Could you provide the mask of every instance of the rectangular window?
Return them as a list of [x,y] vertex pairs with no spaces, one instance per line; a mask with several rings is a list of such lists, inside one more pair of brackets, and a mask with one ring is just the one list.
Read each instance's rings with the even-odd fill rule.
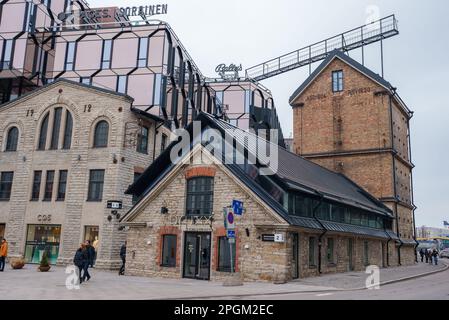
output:
[[335,263],[334,256],[334,239],[332,238],[328,238],[327,241],[327,260],[328,264],[333,264]]
[[167,146],[167,142],[168,138],[166,134],[162,134],[161,137],[161,154],[164,150],[165,152],[165,150]]
[[2,69],[11,69],[12,65],[12,58],[13,44],[13,40],[5,40],[4,43],[3,53],[2,64]]
[[250,113],[251,102],[252,94],[250,90],[245,90],[245,113]]
[[58,191],[57,196],[57,201],[64,201],[66,196],[67,181],[68,171],[66,170],[63,170],[59,171]]
[[35,5],[33,2],[27,2],[26,7],[26,17],[24,23],[24,31],[29,32],[31,32],[33,28],[34,21],[34,17]]
[[369,264],[369,243],[368,241],[364,241],[363,258],[363,262],[365,266],[368,266]]
[[38,201],[40,196],[40,192],[42,176],[42,171],[35,171],[34,174],[32,190],[31,199],[33,201]]
[[161,265],[165,267],[176,267],[176,254],[177,236],[175,235],[164,235],[163,237],[163,241],[162,260]]
[[73,71],[75,62],[75,58],[76,44],[75,42],[68,42],[67,45],[66,55],[65,70],[68,71]]
[[218,262],[217,271],[226,272],[231,272],[231,257],[230,253],[232,247],[232,254],[233,270],[235,273],[236,259],[236,246],[234,242],[230,245],[227,237],[220,237],[218,243]]
[[91,85],[92,83],[92,78],[90,77],[81,77],[80,79],[80,83],[87,85]]
[[314,237],[310,237],[309,240],[309,267],[316,267],[316,238]]
[[46,175],[46,179],[45,186],[44,196],[43,200],[46,201],[51,201],[52,199],[53,189],[54,181],[55,171],[47,171]]
[[[136,182],[141,175],[141,173],[135,172],[134,171],[133,183]],[[133,194],[132,203],[135,204],[137,203],[138,199],[138,197],[137,196]]]
[[153,105],[160,106],[164,105],[162,103],[163,91],[162,93],[163,85],[163,78],[161,74],[156,74],[155,77],[153,100]]
[[53,124],[52,137],[50,149],[52,150],[56,150],[58,149],[59,139],[60,128],[61,124],[62,108],[56,108],[54,111],[54,119]]
[[332,72],[332,86],[333,92],[339,92],[343,91],[344,86],[343,85],[343,71],[341,70],[337,71]]
[[2,172],[0,176],[0,201],[9,201],[11,196],[11,192],[13,181],[13,177],[14,173],[12,172]]
[[216,103],[219,105],[223,105],[224,96],[224,92],[222,91],[217,91],[216,94]]
[[187,211],[186,214],[194,216],[201,216],[208,215],[212,214],[213,206],[213,193],[214,179],[210,177],[196,177],[198,178],[193,178],[187,181],[187,203],[186,207]]
[[103,190],[104,182],[104,176],[105,170],[90,170],[89,184],[88,193],[88,201],[102,201]]
[[140,129],[140,131],[137,136],[137,152],[147,154],[148,152],[148,147],[149,129],[146,127],[142,126]]
[[149,38],[145,37],[146,38],[139,38],[138,60],[137,65],[139,67],[145,67],[147,66],[148,50]]
[[126,94],[127,90],[127,82],[128,78],[126,75],[122,75],[117,77],[117,86],[116,91],[119,93]]
[[112,47],[112,40],[104,40],[103,43],[102,59],[101,68],[104,69],[108,69],[111,67]]

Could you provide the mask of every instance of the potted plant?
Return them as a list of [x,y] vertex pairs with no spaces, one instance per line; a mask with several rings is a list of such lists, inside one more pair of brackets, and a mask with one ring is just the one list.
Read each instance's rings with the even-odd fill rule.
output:
[[18,257],[20,258],[12,258],[10,262],[12,269],[16,270],[21,269],[24,267],[25,263],[25,259],[22,257]]
[[47,272],[49,271],[51,267],[48,262],[47,252],[45,251],[44,250],[40,264],[41,265],[37,268],[42,272]]

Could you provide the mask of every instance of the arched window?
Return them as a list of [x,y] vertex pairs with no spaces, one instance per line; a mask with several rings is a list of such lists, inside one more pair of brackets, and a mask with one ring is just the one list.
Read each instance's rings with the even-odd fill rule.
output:
[[19,129],[18,131],[17,127],[13,127],[9,129],[7,136],[7,140],[6,147],[5,151],[14,152],[12,151],[17,151],[18,139],[19,133]]
[[108,145],[108,141],[109,125],[106,121],[102,120],[102,121],[98,122],[95,128],[94,135],[94,148],[98,148],[107,147]]
[[47,113],[41,124],[40,133],[39,135],[38,150],[45,150],[46,144],[47,135],[49,118],[49,113]]
[[67,149],[66,150],[71,148],[72,135],[73,125],[73,119],[69,111],[66,114],[66,123],[64,132],[63,149]]

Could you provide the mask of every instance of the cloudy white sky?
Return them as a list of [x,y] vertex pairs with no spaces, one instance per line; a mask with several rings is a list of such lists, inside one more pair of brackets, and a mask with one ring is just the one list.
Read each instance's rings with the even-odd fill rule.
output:
[[[449,221],[449,75],[449,0],[412,1],[408,0],[371,1],[359,0],[289,0],[207,0],[166,0],[162,2],[137,0],[89,0],[90,7],[109,6],[134,6],[168,3],[168,14],[158,17],[171,25],[203,73],[213,77],[215,66],[220,63],[241,63],[247,68],[267,60],[361,25],[365,23],[374,10],[378,10],[381,17],[395,13],[399,21],[400,35],[385,41],[385,78],[398,88],[398,92],[415,114],[412,123],[412,154],[415,165],[414,178],[417,225],[442,226],[443,219]],[[272,90],[285,137],[289,136],[292,129],[292,113],[287,101],[290,95],[308,75],[308,69],[304,68],[262,82]],[[366,48],[367,66],[380,73],[380,46],[375,44]],[[358,52],[352,52],[350,56],[358,58]]]

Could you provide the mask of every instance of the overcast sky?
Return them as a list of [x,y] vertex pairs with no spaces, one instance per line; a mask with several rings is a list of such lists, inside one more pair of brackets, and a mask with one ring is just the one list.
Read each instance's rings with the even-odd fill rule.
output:
[[[424,225],[442,227],[443,220],[449,221],[449,110],[449,0],[412,1],[408,0],[371,1],[359,0],[293,0],[207,0],[166,0],[161,2],[136,0],[89,0],[90,7],[109,6],[130,6],[168,4],[168,14],[156,17],[170,24],[204,75],[214,76],[215,66],[221,63],[242,63],[244,69],[364,24],[378,12],[382,17],[395,13],[399,21],[400,35],[385,41],[385,78],[398,88],[398,92],[415,115],[411,123],[412,135],[412,157],[416,168],[414,172],[414,188],[417,226]],[[292,112],[287,100],[293,92],[308,76],[308,68],[303,68],[262,82],[272,91],[285,136],[289,136],[292,131]],[[366,48],[367,66],[380,74],[380,48],[377,43]],[[354,51],[349,54],[357,59],[360,54]]]

